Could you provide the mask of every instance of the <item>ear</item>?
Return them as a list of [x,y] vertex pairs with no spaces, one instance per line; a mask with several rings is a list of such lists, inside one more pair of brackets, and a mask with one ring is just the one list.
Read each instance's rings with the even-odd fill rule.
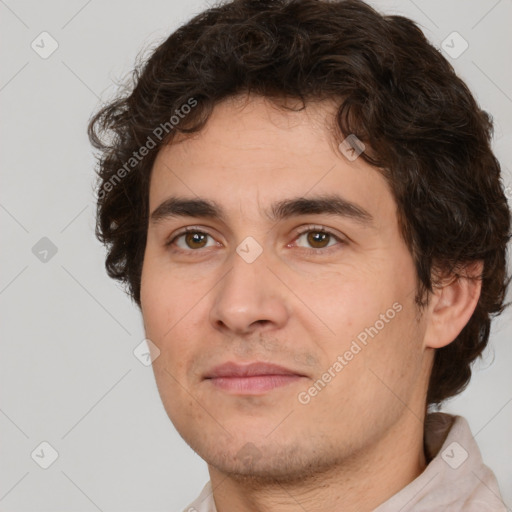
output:
[[424,346],[435,349],[443,347],[454,341],[470,319],[475,309],[479,299],[481,290],[481,277],[483,269],[483,261],[476,261],[457,267],[457,275],[452,274],[444,277],[436,284],[430,297],[430,301],[427,307],[428,311],[427,315],[428,319],[424,339]]

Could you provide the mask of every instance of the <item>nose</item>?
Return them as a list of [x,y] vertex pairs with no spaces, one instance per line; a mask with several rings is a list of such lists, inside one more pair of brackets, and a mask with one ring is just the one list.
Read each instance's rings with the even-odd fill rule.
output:
[[252,264],[247,262],[235,252],[232,258],[232,267],[214,290],[215,295],[214,300],[210,313],[210,320],[215,329],[222,331],[226,334],[247,335],[252,334],[256,331],[263,331],[279,329],[285,325],[289,316],[289,306],[286,294],[287,289],[275,275],[276,271],[271,271],[267,266],[267,260],[263,252]]

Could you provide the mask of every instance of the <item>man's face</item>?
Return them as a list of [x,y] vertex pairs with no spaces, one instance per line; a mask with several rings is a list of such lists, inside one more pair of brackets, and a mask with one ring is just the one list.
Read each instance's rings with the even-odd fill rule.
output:
[[[222,210],[222,219],[175,208],[163,208],[150,220],[142,275],[141,304],[147,336],[162,351],[153,364],[159,392],[169,417],[185,441],[212,466],[224,472],[274,478],[293,478],[346,461],[381,441],[393,427],[410,428],[422,417],[431,356],[422,344],[425,325],[414,303],[416,276],[412,258],[399,232],[395,202],[383,176],[360,158],[351,161],[338,150],[327,127],[332,120],[333,105],[315,102],[300,112],[282,111],[258,96],[243,104],[232,99],[217,105],[204,130],[160,150],[152,172],[150,191],[150,214],[169,198],[212,201]],[[294,210],[270,219],[272,206],[286,200],[313,200],[337,195],[344,201],[339,214],[317,210]],[[218,375],[217,367],[230,361],[242,367],[257,362],[277,364],[292,373],[284,376],[269,368],[259,370],[260,377]],[[191,233],[181,233],[184,227],[192,227]]]

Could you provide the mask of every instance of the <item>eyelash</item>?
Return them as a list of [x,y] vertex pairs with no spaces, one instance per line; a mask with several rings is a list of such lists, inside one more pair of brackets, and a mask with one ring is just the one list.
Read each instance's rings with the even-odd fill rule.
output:
[[[346,240],[343,239],[330,230],[322,227],[311,225],[298,232],[294,236],[294,241],[298,240],[301,236],[310,232],[327,234],[334,238],[338,244],[324,248],[313,249],[301,248],[309,255],[329,254],[334,250],[340,249],[336,246],[346,244]],[[198,233],[213,237],[206,231],[198,227],[193,226],[189,226],[175,234],[170,240],[165,243],[165,247],[171,247],[178,238],[189,233]],[[192,253],[197,253],[202,252],[201,249],[171,249],[175,252],[180,252],[192,256]]]

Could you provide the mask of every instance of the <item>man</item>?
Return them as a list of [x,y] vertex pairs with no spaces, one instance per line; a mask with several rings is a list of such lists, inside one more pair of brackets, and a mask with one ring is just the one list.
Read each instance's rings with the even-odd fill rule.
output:
[[207,462],[211,480],[187,510],[201,512],[292,511],[505,511],[493,472],[484,465],[465,419],[430,410],[461,391],[469,382],[471,365],[488,343],[491,315],[501,312],[508,281],[505,253],[510,234],[510,213],[500,180],[500,167],[490,148],[492,124],[447,62],[409,19],[381,15],[361,1],[234,0],[203,12],[171,35],[136,73],[134,91],[106,107],[90,122],[91,141],[103,152],[99,167],[97,235],[109,248],[106,264],[110,276],[123,281],[142,313],[157,385],[166,411],[182,438]]

